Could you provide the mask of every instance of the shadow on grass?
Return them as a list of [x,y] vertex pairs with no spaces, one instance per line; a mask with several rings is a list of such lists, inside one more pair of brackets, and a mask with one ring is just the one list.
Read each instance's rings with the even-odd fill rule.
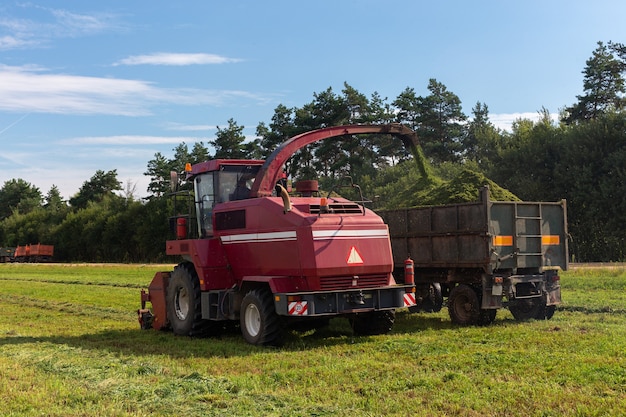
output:
[[6,333],[0,337],[0,346],[44,343],[69,346],[82,349],[111,352],[122,355],[166,356],[174,358],[207,357],[242,357],[263,352],[294,351],[339,345],[366,343],[369,337],[354,336],[346,319],[332,319],[328,327],[313,331],[303,332],[287,331],[281,346],[254,346],[245,342],[238,327],[233,325],[207,337],[191,337],[177,336],[169,331],[163,331],[132,329],[122,330],[108,330],[72,336],[22,336],[15,332]]
[[[367,336],[355,336],[346,318],[333,318],[329,325],[320,329],[304,332],[288,331],[279,347],[251,345],[245,342],[238,327],[233,325],[220,330],[217,334],[202,338],[179,337],[167,331],[131,329],[121,330],[109,330],[72,336],[46,336],[32,337],[10,332],[0,337],[0,346],[12,345],[46,343],[69,346],[82,349],[111,352],[123,355],[167,356],[174,358],[207,357],[243,357],[264,352],[287,351],[287,352],[333,346],[363,344],[371,339]],[[432,314],[422,313],[412,313],[402,310],[396,313],[396,320],[391,335],[412,335],[418,339],[421,331],[453,331],[461,327],[452,323],[445,312]],[[500,319],[489,326],[507,326],[513,324],[524,324],[511,319]]]

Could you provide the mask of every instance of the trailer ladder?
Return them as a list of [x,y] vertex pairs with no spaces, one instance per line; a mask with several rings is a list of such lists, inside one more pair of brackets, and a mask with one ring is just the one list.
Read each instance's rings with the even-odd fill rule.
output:
[[515,211],[515,245],[518,258],[518,267],[541,267],[543,255],[542,248],[542,205],[538,203],[514,203]]

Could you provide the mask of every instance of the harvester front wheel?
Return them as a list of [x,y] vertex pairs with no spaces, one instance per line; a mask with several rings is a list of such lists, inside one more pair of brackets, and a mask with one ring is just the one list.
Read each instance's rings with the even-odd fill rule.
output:
[[255,289],[248,292],[242,301],[240,313],[240,325],[243,337],[248,343],[256,345],[275,345],[280,343],[282,332],[280,324],[280,319],[275,310],[273,300],[269,291],[262,289]]
[[205,336],[209,331],[211,322],[202,319],[201,304],[201,295],[198,277],[192,264],[181,264],[176,266],[170,277],[169,283],[167,288],[166,299],[167,315],[173,332],[178,335],[191,336]]

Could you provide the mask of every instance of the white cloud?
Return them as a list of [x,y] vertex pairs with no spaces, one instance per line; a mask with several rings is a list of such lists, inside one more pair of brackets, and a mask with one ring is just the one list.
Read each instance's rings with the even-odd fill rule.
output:
[[20,3],[15,6],[26,9],[37,9],[40,13],[37,20],[19,18],[12,15],[13,10],[5,8],[0,19],[0,50],[8,50],[48,46],[55,39],[85,36],[111,31],[121,31],[126,30],[115,15],[106,13],[79,14],[60,9],[54,9],[36,5],[32,3]]
[[169,103],[180,105],[207,105],[218,106],[235,99],[242,99],[264,103],[269,99],[245,91],[231,90],[169,89],[159,88],[149,82],[138,80],[93,77],[62,74],[49,74],[40,69],[31,67],[13,67],[0,65],[0,111],[66,114],[96,114],[134,116],[143,116],[151,114],[151,107]]
[[88,14],[79,14],[59,9],[47,9],[56,18],[55,25],[57,32],[60,36],[76,36],[80,35],[102,33],[114,29],[118,30],[123,28],[117,22],[117,16],[108,13]]
[[213,54],[201,53],[166,53],[162,52],[152,54],[132,56],[118,61],[113,65],[164,65],[175,66],[198,65],[205,65],[231,63],[241,62],[240,59],[229,58]]
[[178,123],[171,122],[164,125],[164,129],[171,131],[208,131],[215,130],[218,128],[213,125],[189,125]]
[[0,50],[4,50],[15,49],[34,46],[38,44],[38,42],[34,40],[31,40],[9,35],[0,36]]
[[59,141],[59,144],[66,145],[149,145],[172,144],[180,144],[181,142],[192,143],[198,142],[200,139],[193,137],[172,137],[150,136],[119,135],[121,136],[84,137],[67,139]]
[[[511,113],[489,114],[489,119],[495,127],[503,130],[510,131],[514,122],[521,119],[526,119],[536,121],[540,120],[543,116],[537,112],[522,112],[518,113]],[[550,115],[551,119],[554,123],[558,123],[559,119],[559,115],[556,113],[551,113]]]

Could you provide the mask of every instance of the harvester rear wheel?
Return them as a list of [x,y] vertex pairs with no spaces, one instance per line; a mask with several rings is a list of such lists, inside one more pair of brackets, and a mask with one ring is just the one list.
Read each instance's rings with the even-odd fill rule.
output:
[[264,289],[255,289],[248,292],[242,301],[240,313],[240,325],[243,337],[248,343],[256,345],[275,345],[280,343],[282,334],[282,329],[280,323],[280,319],[275,310],[273,300],[270,292]]
[[201,295],[198,277],[192,264],[185,263],[176,266],[171,274],[166,294],[166,299],[167,315],[173,332],[178,335],[191,336],[206,336],[210,330],[211,322],[202,319],[201,302]]
[[480,319],[480,301],[474,289],[468,285],[464,284],[460,284],[453,288],[450,293],[448,300],[448,307],[449,315],[453,323],[461,325],[470,325],[478,323]]

